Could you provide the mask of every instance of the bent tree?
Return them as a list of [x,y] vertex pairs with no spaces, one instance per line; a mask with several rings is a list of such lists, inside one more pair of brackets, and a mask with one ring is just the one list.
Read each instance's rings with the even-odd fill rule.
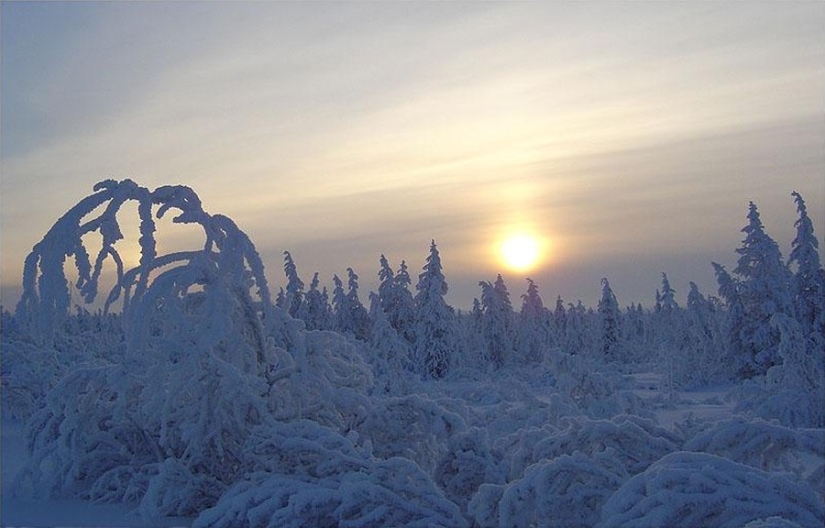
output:
[[[114,303],[121,299],[127,339],[134,349],[151,333],[148,325],[161,323],[157,316],[162,313],[167,324],[174,323],[174,315],[192,314],[195,304],[202,303],[201,314],[220,313],[224,307],[218,305],[229,297],[239,309],[257,346],[259,354],[263,353],[265,331],[262,326],[267,319],[265,313],[271,306],[269,290],[259,255],[245,233],[228,217],[205,212],[197,195],[191,188],[182,185],[162,186],[152,191],[128,179],[122,181],[106,180],[95,185],[93,194],[83,199],[65,213],[36,245],[25,260],[23,276],[23,292],[17,308],[31,335],[48,342],[70,310],[70,286],[66,271],[67,261],[73,256],[77,277],[75,285],[85,303],[89,304],[97,300],[104,266],[113,262],[116,277],[104,301],[104,311],[108,312]],[[156,221],[172,209],[180,211],[172,220],[175,224],[194,224],[201,227],[205,236],[204,246],[198,250],[159,254],[157,250]],[[132,201],[138,205],[140,258],[137,265],[129,269],[116,244],[124,237],[117,213]],[[100,247],[93,259],[83,237],[95,232],[100,235]]]

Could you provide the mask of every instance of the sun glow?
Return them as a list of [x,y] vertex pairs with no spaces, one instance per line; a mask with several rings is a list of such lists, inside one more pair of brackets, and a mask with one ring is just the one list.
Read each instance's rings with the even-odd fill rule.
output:
[[499,252],[504,264],[513,271],[526,271],[534,268],[538,263],[541,257],[542,242],[536,237],[523,233],[519,233],[507,237],[500,245]]

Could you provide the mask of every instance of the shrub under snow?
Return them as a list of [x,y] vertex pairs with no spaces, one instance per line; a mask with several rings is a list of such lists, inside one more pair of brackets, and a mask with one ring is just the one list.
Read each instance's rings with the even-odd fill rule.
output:
[[741,527],[750,522],[778,517],[805,526],[822,526],[825,521],[825,510],[821,499],[810,486],[787,475],[766,472],[713,455],[704,453],[676,452],[666,456],[652,465],[644,472],[629,479],[604,505],[601,526],[608,527],[632,525],[639,526],[693,527],[698,526]]
[[430,478],[414,463],[404,458],[374,459],[365,449],[356,447],[350,439],[312,421],[305,420],[286,424],[278,423],[256,428],[248,442],[249,472],[229,489],[215,506],[201,513],[192,526],[199,528],[215,526],[258,527],[346,526],[355,527],[380,526],[465,526],[466,522],[455,504],[446,499]]
[[714,427],[699,434],[687,442],[683,448],[687,451],[704,452],[721,456],[736,462],[771,472],[789,472],[806,481],[821,492],[825,499],[825,433],[824,429],[791,429],[780,425],[759,420],[747,421],[741,418],[718,422]]

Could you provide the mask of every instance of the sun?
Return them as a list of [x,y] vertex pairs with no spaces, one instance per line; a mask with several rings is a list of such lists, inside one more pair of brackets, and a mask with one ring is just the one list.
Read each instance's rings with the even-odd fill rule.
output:
[[541,255],[541,247],[540,240],[536,237],[522,233],[518,233],[510,236],[503,241],[500,247],[500,254],[505,265],[513,271],[525,271],[533,268],[537,265]]

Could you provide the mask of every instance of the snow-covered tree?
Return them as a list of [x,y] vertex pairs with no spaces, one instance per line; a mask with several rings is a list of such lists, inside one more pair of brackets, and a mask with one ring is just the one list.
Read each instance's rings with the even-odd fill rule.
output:
[[571,355],[581,354],[592,351],[601,345],[600,321],[595,321],[588,315],[588,311],[580,299],[576,304],[568,303],[561,316],[557,310],[556,321],[563,321],[564,331],[560,331],[559,338],[560,345],[563,351]]
[[410,289],[412,283],[406,263],[403,259],[400,264],[399,269],[394,278],[395,305],[393,310],[388,314],[393,328],[412,345],[415,341],[416,313],[416,304]]
[[660,294],[659,303],[661,306],[661,311],[667,313],[672,313],[678,309],[678,305],[675,299],[675,291],[671,286],[668,279],[667,274],[663,272],[662,275],[662,289]]
[[380,268],[378,274],[379,281],[378,292],[378,297],[383,311],[387,314],[391,312],[395,304],[395,275],[384,254],[381,254],[379,260]]
[[[27,315],[44,311],[53,315],[59,293],[44,291],[66,283],[54,274],[62,271],[64,251],[52,251],[100,228],[105,243],[92,272],[86,257],[80,257],[81,287],[92,301],[103,260],[112,257],[116,265],[116,282],[107,299],[107,306],[123,295],[124,354],[110,362],[79,365],[69,371],[48,396],[46,405],[31,418],[28,429],[30,456],[23,480],[50,493],[88,496],[97,499],[139,501],[147,515],[190,515],[213,503],[228,483],[237,478],[244,438],[266,413],[263,395],[276,380],[273,368],[277,335],[289,319],[273,308],[261,261],[250,239],[227,216],[206,214],[192,188],[171,185],[150,191],[130,181],[107,181],[96,185],[95,192],[58,221],[27,260],[27,286],[36,290],[24,292],[22,311]],[[181,211],[173,222],[200,225],[206,238],[202,249],[162,255],[156,253],[153,216],[160,217],[173,208]],[[136,267],[126,270],[114,244],[122,238],[116,213],[127,200],[136,200],[141,221],[141,259]],[[90,204],[107,204],[102,215],[80,224]],[[48,281],[31,279],[38,270],[49,275]],[[85,254],[85,250],[74,244],[72,254]]]
[[722,360],[725,370],[741,376],[750,369],[746,366],[750,363],[745,356],[743,338],[740,331],[744,323],[745,315],[745,310],[739,295],[738,283],[727,271],[723,265],[713,262],[712,264],[718,286],[718,293],[725,302],[725,314],[722,330],[726,344]]
[[348,308],[348,302],[343,283],[336,273],[333,277],[332,307],[334,319],[334,327],[338,332],[343,332],[348,328],[352,328],[351,314]]
[[741,247],[735,251],[740,255],[734,273],[740,278],[737,282],[738,297],[743,306],[744,316],[738,329],[742,341],[743,353],[747,362],[743,374],[747,377],[763,374],[772,366],[779,362],[778,351],[779,336],[777,331],[771,328],[770,317],[777,313],[793,316],[793,306],[791,292],[791,273],[783,261],[778,245],[765,231],[756,204],[749,202],[748,223],[742,230],[746,235]]
[[414,341],[415,304],[412,295],[409,290],[410,278],[404,261],[402,261],[398,274],[394,274],[385,256],[382,254],[380,258],[379,282],[378,294],[382,308],[392,328],[411,345]]
[[554,333],[558,341],[561,343],[567,331],[567,316],[564,302],[561,296],[557,296],[553,315]]
[[297,268],[289,251],[284,251],[284,271],[288,282],[286,287],[284,304],[283,308],[288,312],[291,317],[302,319],[306,318],[307,309],[305,304],[304,293],[304,284],[298,275]]
[[615,356],[620,346],[620,311],[617,299],[611,288],[607,278],[603,278],[601,282],[602,284],[602,295],[598,305],[598,311],[601,323],[601,353],[606,357]]
[[679,385],[699,385],[725,379],[731,372],[726,372],[721,362],[724,358],[725,351],[721,326],[720,310],[700,292],[698,286],[691,280],[685,312],[685,335],[687,356],[690,358],[689,367],[682,371],[677,381]]
[[354,325],[354,331],[356,338],[364,340],[368,340],[370,335],[371,325],[368,311],[361,302],[358,295],[358,276],[352,268],[347,268],[348,278],[348,290],[347,295]]
[[391,325],[385,313],[381,307],[381,301],[378,294],[370,292],[370,319],[372,323],[369,360],[373,368],[376,388],[382,393],[398,395],[404,392],[406,371],[411,371],[413,367],[409,364],[409,343],[399,335]]
[[676,388],[682,385],[685,379],[693,370],[693,363],[695,358],[687,347],[687,340],[683,325],[683,314],[675,299],[675,291],[670,284],[667,274],[662,272],[662,290],[657,290],[656,309],[654,316],[657,331],[655,348],[659,353],[660,368],[664,387],[672,398]]
[[522,360],[529,362],[536,362],[541,361],[545,349],[549,348],[554,344],[549,312],[544,306],[538,291],[538,287],[532,279],[528,278],[528,288],[526,293],[522,295],[522,304],[518,318],[516,347]]
[[781,362],[769,369],[765,377],[749,380],[739,388],[739,403],[736,410],[748,411],[767,419],[776,419],[787,426],[796,427],[822,427],[825,423],[825,411],[822,406],[825,401],[825,356],[822,349],[812,349],[811,342],[799,321],[783,314],[775,314],[771,319],[771,326],[778,331],[780,338],[778,352]]
[[649,341],[650,337],[651,317],[645,311],[640,302],[635,305],[631,304],[626,308],[625,327],[624,338],[628,360],[633,361],[642,361],[649,360],[650,353],[649,350],[654,346]]
[[793,191],[799,217],[795,223],[796,231],[788,261],[790,266],[795,268],[793,280],[793,298],[797,318],[807,332],[813,332],[816,337],[820,350],[825,344],[825,273],[821,264],[818,249],[818,241],[814,233],[813,223],[807,213],[807,207],[801,195]]
[[370,324],[368,312],[361,302],[358,296],[358,276],[352,268],[347,268],[348,276],[348,290],[344,292],[343,284],[336,274],[333,278],[334,286],[332,303],[336,322],[336,329],[342,333],[349,334],[360,340],[369,340]]
[[315,272],[308,291],[306,293],[304,301],[305,307],[304,319],[307,330],[330,330],[333,326],[333,321],[331,309],[329,305],[328,296],[325,289],[319,292],[319,273]]
[[430,247],[430,251],[416,287],[417,293],[415,297],[416,311],[415,344],[415,358],[420,372],[426,376],[438,379],[444,377],[450,369],[456,347],[453,309],[447,304],[444,298],[449,288],[442,270],[441,259],[434,239]]
[[479,282],[482,292],[481,298],[483,334],[486,342],[486,361],[495,369],[502,367],[505,362],[512,361],[515,343],[514,320],[514,312],[509,299],[509,293],[500,273],[493,284],[483,281]]

